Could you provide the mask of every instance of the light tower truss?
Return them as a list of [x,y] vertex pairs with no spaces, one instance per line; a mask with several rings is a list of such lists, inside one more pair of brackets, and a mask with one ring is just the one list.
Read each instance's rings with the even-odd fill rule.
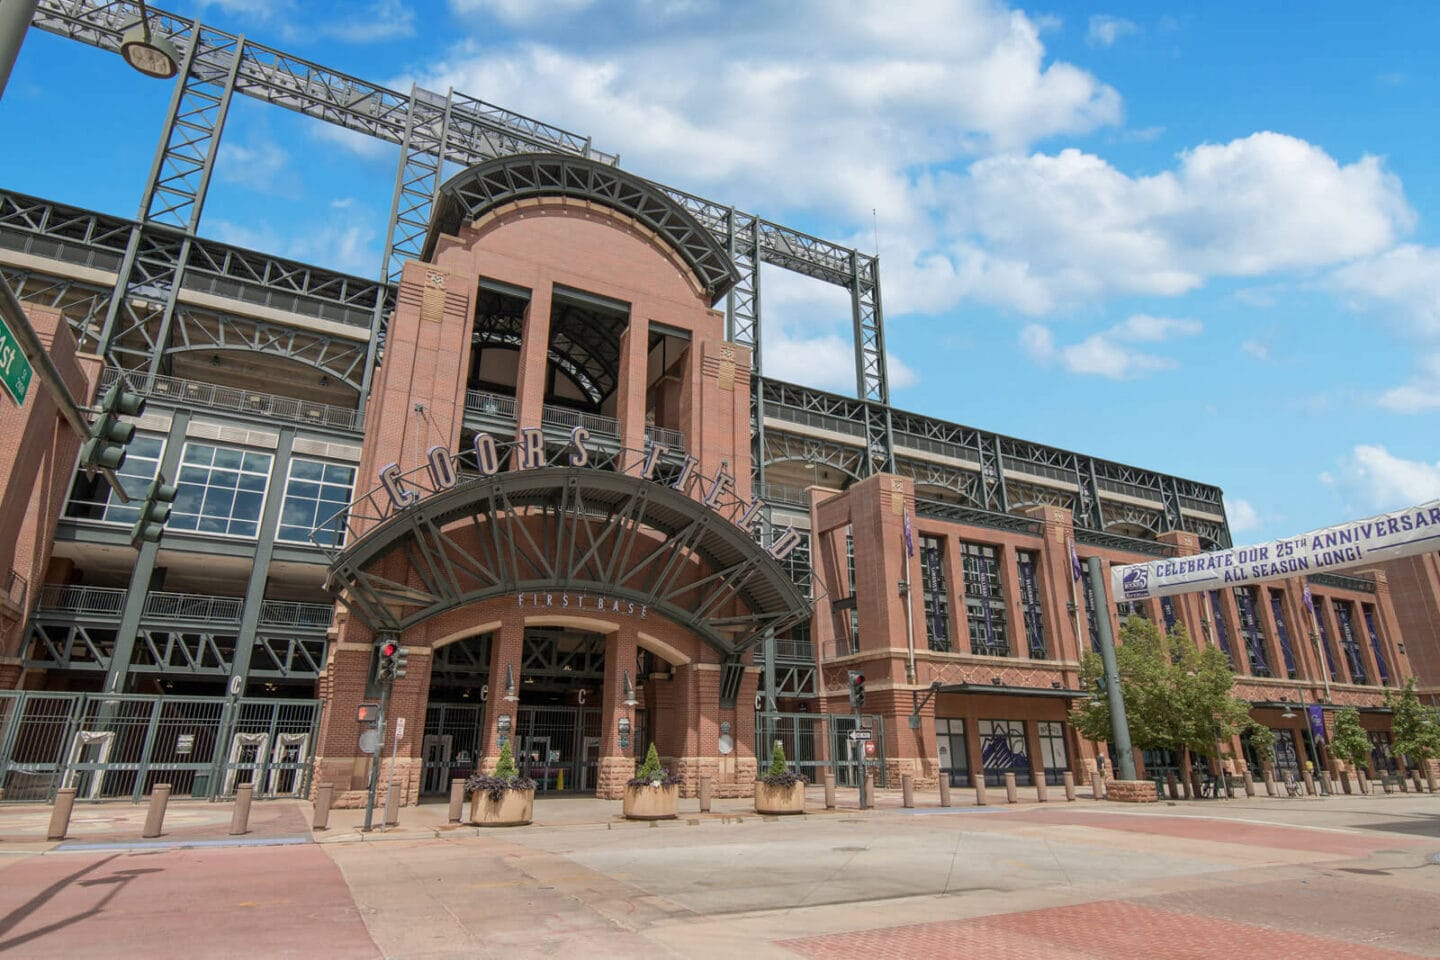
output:
[[[144,193],[137,225],[128,242],[117,291],[102,327],[100,349],[110,352],[125,331],[156,325],[157,336],[149,366],[153,377],[175,323],[176,293],[182,286],[230,101],[238,93],[401,146],[380,280],[393,284],[405,259],[419,256],[447,163],[464,168],[494,157],[527,152],[565,153],[617,165],[618,156],[597,150],[590,139],[452,90],[440,93],[415,86],[407,93],[386,88],[165,11],[150,8],[151,22],[169,38],[184,58],[164,132]],[[727,336],[754,349],[756,373],[761,373],[760,266],[765,262],[851,291],[858,397],[883,405],[889,403],[877,258],[687,193],[662,186],[730,251],[743,279],[726,298]],[[124,28],[139,18],[138,3],[100,0],[40,0],[34,27],[117,53]],[[885,417],[870,424],[868,470],[894,466]],[[386,311],[377,305],[365,375],[366,388],[382,337]],[[156,269],[157,263],[174,265],[171,274]]]

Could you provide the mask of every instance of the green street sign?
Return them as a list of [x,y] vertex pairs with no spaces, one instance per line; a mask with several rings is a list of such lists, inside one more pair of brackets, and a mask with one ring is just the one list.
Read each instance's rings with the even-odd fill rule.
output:
[[33,371],[30,363],[21,351],[13,333],[4,320],[0,317],[0,382],[17,405],[23,405],[27,395]]

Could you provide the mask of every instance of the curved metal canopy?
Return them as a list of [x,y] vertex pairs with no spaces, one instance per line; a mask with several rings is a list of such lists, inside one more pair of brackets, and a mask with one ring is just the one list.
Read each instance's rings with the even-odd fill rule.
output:
[[[810,617],[810,604],[777,561],[731,520],[671,487],[628,475],[585,467],[542,467],[468,480],[399,511],[334,556],[326,584],[372,629],[400,631],[462,604],[520,593],[574,591],[647,605],[649,611],[693,630],[724,655],[733,656],[760,641],[767,632],[780,633]],[[420,585],[390,579],[382,572],[394,556],[403,556]],[[475,534],[462,544],[455,537],[457,523]],[[642,530],[659,534],[659,540],[637,536]],[[691,557],[702,561],[698,577]]]
[[494,207],[520,199],[549,196],[576,198],[605,206],[641,222],[670,245],[695,274],[713,305],[739,281],[739,274],[720,241],[691,214],[655,184],[612,167],[578,157],[548,154],[520,154],[505,156],[470,167],[441,185],[421,258],[429,261],[441,234],[456,234],[463,223],[475,220]]

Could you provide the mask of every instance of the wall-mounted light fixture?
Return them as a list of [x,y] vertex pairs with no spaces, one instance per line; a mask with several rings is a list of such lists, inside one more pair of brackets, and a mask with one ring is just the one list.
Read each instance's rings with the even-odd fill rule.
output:
[[504,694],[504,700],[513,702],[517,700],[513,675],[513,665],[507,663],[506,670],[506,676]]
[[626,707],[632,708],[638,705],[634,687],[630,676],[627,669],[623,675],[623,702]]

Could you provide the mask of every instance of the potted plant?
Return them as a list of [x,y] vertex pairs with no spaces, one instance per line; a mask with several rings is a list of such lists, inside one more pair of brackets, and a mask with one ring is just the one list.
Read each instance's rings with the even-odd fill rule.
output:
[[643,764],[635,777],[628,781],[623,800],[623,814],[628,819],[652,820],[676,818],[678,814],[679,782],[660,763],[656,748],[652,741]]
[[520,775],[514,761],[509,741],[503,745],[494,773],[488,775],[477,773],[466,779],[465,788],[471,799],[470,821],[479,826],[508,826],[525,825],[532,822],[535,781]]
[[786,769],[786,758],[782,745],[777,740],[772,748],[770,765],[765,775],[757,781],[755,793],[755,810],[762,814],[803,814],[805,810],[805,789],[807,781],[803,775]]

